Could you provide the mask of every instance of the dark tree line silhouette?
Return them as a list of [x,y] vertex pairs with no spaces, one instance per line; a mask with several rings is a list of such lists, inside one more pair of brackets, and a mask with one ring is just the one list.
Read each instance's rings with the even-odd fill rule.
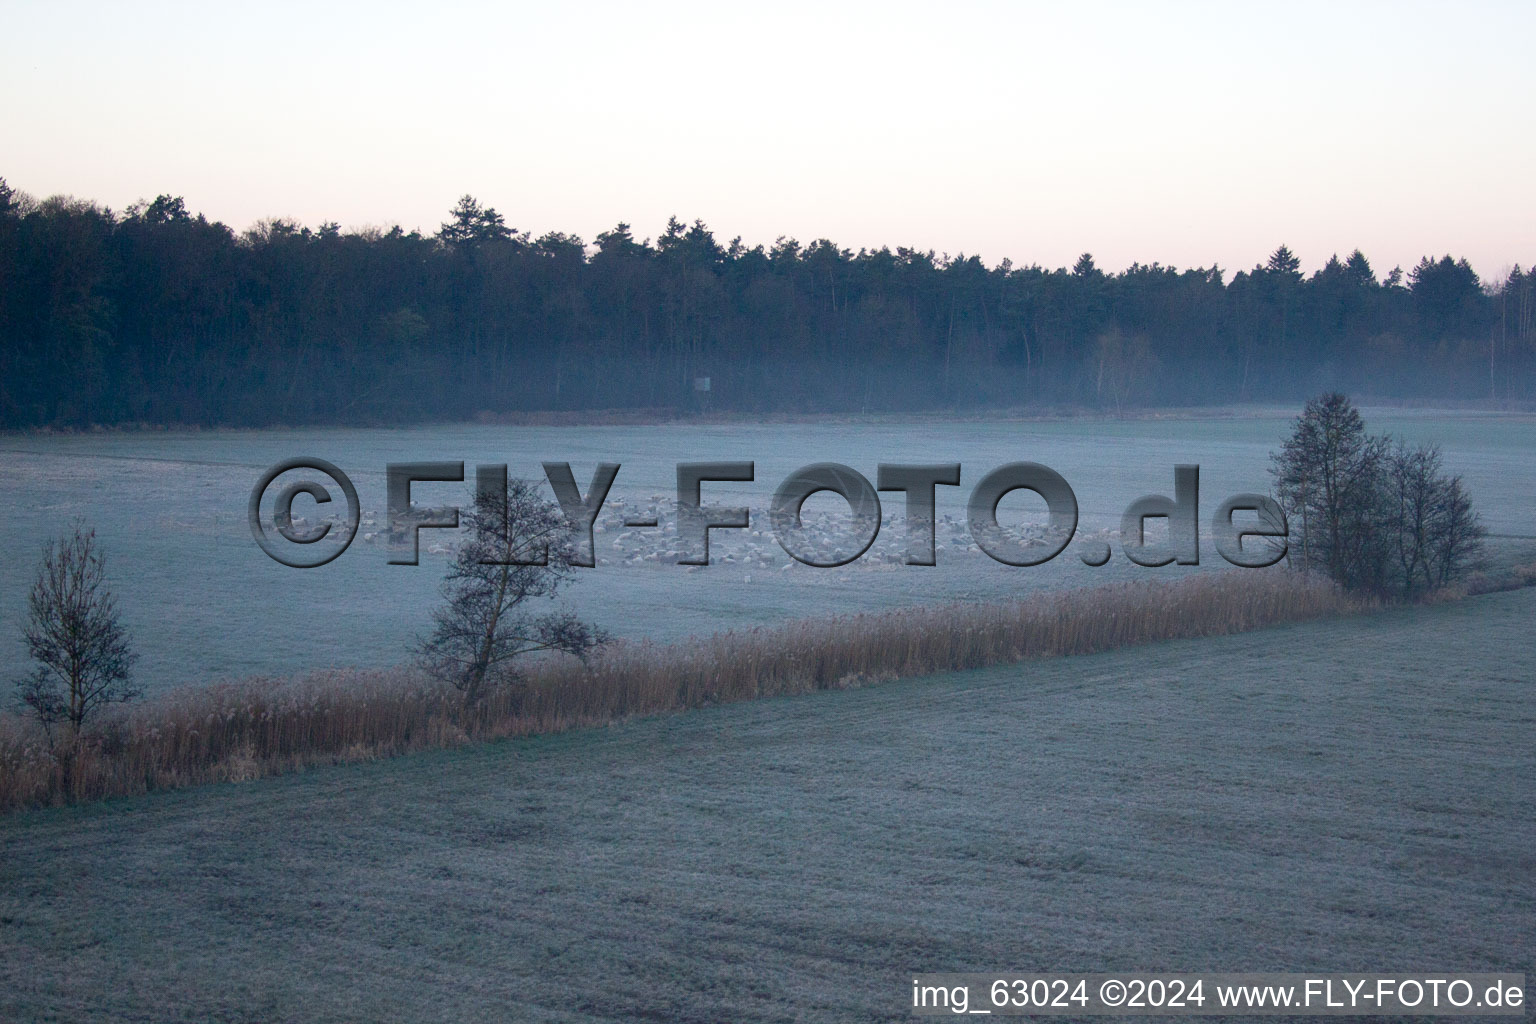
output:
[[1466,261],[1445,256],[1380,275],[1358,250],[1307,277],[1284,245],[1248,272],[1141,265],[1107,274],[1086,254],[1072,267],[1052,270],[902,248],[848,251],[825,239],[750,247],[672,218],[654,242],[620,224],[591,243],[559,232],[533,238],[466,195],[434,236],[397,228],[351,232],[269,219],[242,233],[187,210],[182,199],[163,195],[120,212],[61,196],[37,202],[0,181],[0,427],[135,423],[179,424],[390,423],[542,410],[891,411],[972,407],[1101,408],[1287,400],[1334,388],[1372,397],[1532,401],[1536,394],[1536,269],[1485,283]]

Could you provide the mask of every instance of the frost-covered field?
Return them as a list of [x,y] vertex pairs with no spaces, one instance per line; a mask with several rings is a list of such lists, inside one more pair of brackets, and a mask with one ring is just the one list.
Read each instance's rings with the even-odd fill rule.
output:
[[1536,957],[1536,649],[1530,644],[1536,590],[1365,617],[718,708],[602,729],[0,820],[0,1019],[293,1021],[902,1020],[913,970],[1529,970]]
[[[143,654],[137,678],[151,689],[233,676],[398,663],[426,625],[446,561],[439,534],[424,532],[420,567],[388,566],[385,548],[360,539],[339,560],[312,572],[284,568],[263,555],[250,536],[244,513],[251,488],[265,468],[290,456],[315,455],[336,463],[354,479],[375,533],[384,507],[384,466],[390,462],[430,460],[507,463],[512,474],[538,477],[542,460],[569,461],[583,489],[597,461],[622,463],[596,545],[601,562],[567,593],[580,612],[624,636],[668,638],[812,615],[959,599],[1008,597],[1031,589],[1082,586],[1118,579],[1164,577],[1183,570],[1137,568],[1118,555],[1104,568],[1088,569],[1071,550],[1048,565],[1025,569],[1002,566],[969,549],[964,500],[983,473],[1012,460],[1041,461],[1064,475],[1078,494],[1082,535],[1115,529],[1125,505],[1145,492],[1172,493],[1174,464],[1193,461],[1202,468],[1202,524],[1227,494],[1268,489],[1268,456],[1286,433],[1294,410],[1244,410],[1239,414],[1131,420],[822,423],[558,427],[445,426],[395,430],[226,431],[0,437],[0,545],[7,554],[0,582],[0,654],[20,657],[18,626],[40,541],[78,515],[99,529],[124,615]],[[873,479],[879,462],[961,462],[963,486],[938,488],[940,563],[931,569],[899,564],[904,544],[901,495],[882,494],[888,521],[867,557],[841,570],[794,567],[770,537],[715,531],[709,568],[677,567],[666,525],[677,461],[752,460],[758,465],[753,484],[707,484],[705,503],[746,504],[763,511],[778,483],[794,469],[816,460],[846,463]],[[1466,475],[1474,498],[1495,532],[1535,535],[1536,420],[1528,416],[1366,411],[1370,427],[1445,445],[1447,467]],[[664,522],[656,531],[624,531],[616,522],[620,502],[639,509],[658,506]],[[1043,504],[1021,492],[1003,500],[1004,523],[1040,522]],[[466,496],[468,485],[426,484],[414,488],[419,501],[448,502]],[[808,509],[841,510],[841,500],[822,494]],[[1206,544],[1204,569],[1225,567]]]

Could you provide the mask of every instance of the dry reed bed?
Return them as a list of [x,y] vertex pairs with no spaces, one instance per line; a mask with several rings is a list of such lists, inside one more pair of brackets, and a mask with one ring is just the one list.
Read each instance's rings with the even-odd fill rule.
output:
[[368,759],[489,739],[550,732],[718,703],[848,686],[900,677],[1002,664],[1030,658],[1088,653],[1159,640],[1235,633],[1268,625],[1359,611],[1363,606],[1323,580],[1285,570],[1192,576],[1170,584],[1138,583],[1032,596],[1016,603],[948,605],[798,621],[780,627],[727,632],[674,644],[619,643],[585,666],[572,659],[534,663],[479,707],[464,708],[454,692],[414,669],[326,671],[287,680],[259,679],[170,692],[108,718],[67,757],[51,753],[37,729],[17,717],[0,717],[0,811],[92,800],[215,781],[240,781],[315,765]]

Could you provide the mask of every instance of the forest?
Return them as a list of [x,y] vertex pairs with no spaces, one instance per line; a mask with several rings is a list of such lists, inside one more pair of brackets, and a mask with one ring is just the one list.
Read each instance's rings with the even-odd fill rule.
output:
[[1110,273],[1085,252],[1071,268],[1050,269],[900,247],[850,251],[831,241],[722,242],[704,223],[671,219],[653,240],[620,223],[591,242],[558,231],[534,238],[470,196],[463,196],[435,233],[267,220],[241,232],[188,210],[183,199],[165,194],[117,212],[85,199],[28,197],[0,181],[0,428],[66,428],[99,425],[364,425],[483,419],[547,412],[597,416],[618,410],[658,415],[905,412],[980,409],[1123,412],[1140,408],[1299,400],[1325,390],[1347,390],[1363,400],[1472,401],[1523,407],[1536,400],[1536,266],[1483,280],[1463,258],[1427,255],[1411,268],[1380,272],[1358,249],[1307,275],[1285,244],[1248,270],[1139,264]]

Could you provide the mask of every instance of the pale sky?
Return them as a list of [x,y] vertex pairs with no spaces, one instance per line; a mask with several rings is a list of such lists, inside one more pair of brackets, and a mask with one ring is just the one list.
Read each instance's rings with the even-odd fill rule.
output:
[[900,245],[1057,267],[1090,250],[1106,270],[1137,262],[1247,269],[1285,241],[1309,269],[1360,246],[1381,273],[1430,253],[1466,256],[1485,278],[1536,260],[1534,3],[1214,3],[644,4],[286,4],[23,3],[0,1],[0,176],[34,196],[68,193],[119,208],[164,192],[240,230],[267,216],[435,230],[459,195],[469,191],[524,231],[571,231],[588,240],[622,220],[653,238],[670,215],[706,221],[722,241],[829,238],[845,247]]

